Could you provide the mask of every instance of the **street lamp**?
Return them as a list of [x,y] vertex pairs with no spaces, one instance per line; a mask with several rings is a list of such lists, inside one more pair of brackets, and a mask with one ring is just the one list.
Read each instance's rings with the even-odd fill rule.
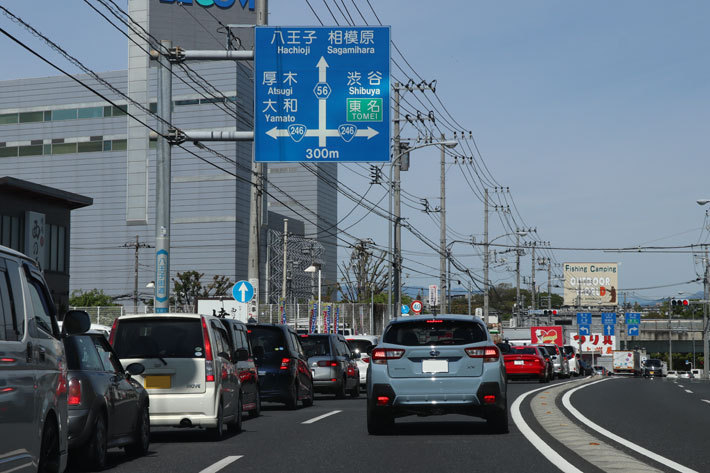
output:
[[[709,357],[710,349],[710,344],[709,340],[710,336],[710,328],[708,325],[708,299],[710,298],[709,285],[708,287],[710,273],[707,246],[704,259],[705,269],[703,280],[704,291],[703,292],[703,330],[702,334],[703,338],[703,355],[704,359],[703,366],[703,379],[710,379],[710,374],[709,368],[710,361]],[[710,199],[700,199],[696,201],[701,206],[710,203]]]
[[[391,260],[389,265],[388,276],[388,280],[390,287],[388,294],[388,317],[391,321],[393,312],[392,297],[392,292],[394,289],[396,296],[395,305],[396,313],[399,313],[401,305],[401,286],[400,282],[401,274],[401,228],[400,217],[401,213],[400,194],[400,182],[401,160],[402,156],[414,150],[429,146],[440,146],[449,148],[453,148],[458,145],[458,141],[448,140],[436,141],[424,143],[408,148],[404,152],[400,151],[400,141],[396,132],[395,137],[395,155],[390,165],[389,180],[391,184],[389,195],[389,214],[394,215],[394,219],[390,219],[390,228],[388,242],[388,249]],[[394,251],[392,247],[392,238],[394,232]],[[393,199],[394,201],[394,214],[393,211]],[[392,272],[394,266],[394,278]],[[394,231],[391,226],[394,225]]]
[[323,266],[319,263],[313,263],[303,271],[305,272],[312,273],[318,272],[318,301],[317,305],[318,311],[316,315],[317,327],[318,333],[321,333],[321,266]]

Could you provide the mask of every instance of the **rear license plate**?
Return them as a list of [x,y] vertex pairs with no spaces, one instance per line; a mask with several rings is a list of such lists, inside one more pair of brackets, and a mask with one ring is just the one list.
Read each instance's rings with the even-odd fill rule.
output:
[[144,387],[147,389],[171,389],[171,377],[168,375],[149,375],[144,377]]
[[422,360],[422,373],[448,373],[448,360],[443,360],[432,359],[428,360]]
[[265,370],[259,370],[258,373],[259,376],[263,376],[267,374]]
[[524,365],[524,360],[514,360],[514,364],[517,365]]

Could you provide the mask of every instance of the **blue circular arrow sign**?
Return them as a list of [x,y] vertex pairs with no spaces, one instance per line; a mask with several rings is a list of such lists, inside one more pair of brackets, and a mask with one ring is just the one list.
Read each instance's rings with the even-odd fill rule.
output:
[[253,299],[254,295],[254,287],[250,282],[243,280],[236,282],[232,289],[232,294],[234,299],[238,302],[245,303],[249,302]]

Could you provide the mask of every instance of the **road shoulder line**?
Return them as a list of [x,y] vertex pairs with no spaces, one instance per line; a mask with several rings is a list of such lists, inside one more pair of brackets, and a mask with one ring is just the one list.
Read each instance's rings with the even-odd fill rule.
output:
[[341,410],[335,410],[316,417],[303,422],[301,423],[304,424],[311,424],[318,421],[328,417],[339,413],[343,411]]

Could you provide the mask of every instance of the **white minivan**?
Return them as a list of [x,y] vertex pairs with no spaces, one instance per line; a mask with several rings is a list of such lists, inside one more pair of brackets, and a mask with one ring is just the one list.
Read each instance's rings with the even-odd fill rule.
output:
[[232,349],[230,338],[219,318],[208,315],[170,313],[123,316],[115,320],[110,336],[110,341],[125,367],[133,363],[140,363],[145,366],[145,371],[134,378],[143,384],[150,397],[150,426],[196,427],[209,429],[217,440],[223,438],[226,427],[237,432],[241,430],[243,401],[236,364],[246,351]]

